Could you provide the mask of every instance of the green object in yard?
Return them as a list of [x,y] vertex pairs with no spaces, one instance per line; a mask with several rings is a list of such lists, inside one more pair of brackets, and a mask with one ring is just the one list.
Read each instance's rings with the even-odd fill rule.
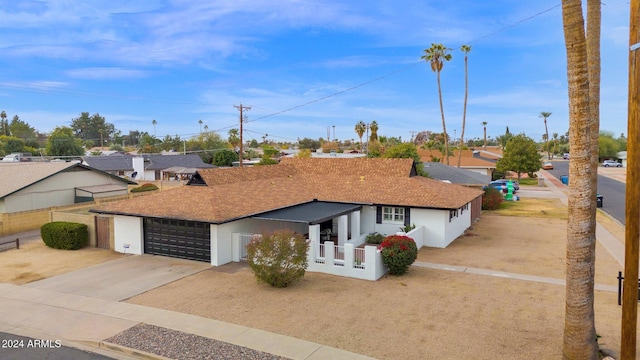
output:
[[512,201],[513,201],[513,196],[514,188],[512,180],[509,180],[506,186],[507,190],[507,192],[505,196],[505,200]]

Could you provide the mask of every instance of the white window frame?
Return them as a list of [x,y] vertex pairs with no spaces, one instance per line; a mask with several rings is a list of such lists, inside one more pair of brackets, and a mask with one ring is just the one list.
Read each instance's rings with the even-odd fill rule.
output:
[[382,221],[385,223],[404,224],[405,216],[405,209],[402,207],[396,207],[382,206]]

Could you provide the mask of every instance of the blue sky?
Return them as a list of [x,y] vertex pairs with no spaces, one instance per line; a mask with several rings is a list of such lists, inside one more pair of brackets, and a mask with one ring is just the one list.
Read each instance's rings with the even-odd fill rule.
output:
[[[419,58],[431,43],[442,43],[453,49],[453,59],[445,64],[441,77],[447,129],[451,136],[460,136],[464,93],[464,65],[460,45],[469,44],[469,95],[465,138],[483,137],[482,122],[486,120],[488,136],[495,137],[504,133],[507,126],[512,133],[523,133],[540,142],[545,128],[539,112],[553,112],[548,120],[549,134],[568,131],[568,108],[565,51],[559,0],[434,1],[260,0],[211,1],[163,0],[134,1],[50,0],[0,0],[0,107],[11,119],[15,114],[41,132],[49,132],[57,126],[67,125],[82,112],[98,113],[126,135],[130,129],[154,133],[153,118],[157,123],[154,134],[189,137],[200,133],[199,121],[225,138],[229,129],[238,126],[238,105],[251,106],[244,126],[246,139],[260,139],[266,134],[274,141],[294,141],[299,138],[329,137],[358,140],[353,126],[359,121],[378,121],[380,134],[410,139],[413,131],[442,131],[435,73]],[[627,134],[627,97],[629,0],[608,0],[602,9],[602,75],[601,130]]]

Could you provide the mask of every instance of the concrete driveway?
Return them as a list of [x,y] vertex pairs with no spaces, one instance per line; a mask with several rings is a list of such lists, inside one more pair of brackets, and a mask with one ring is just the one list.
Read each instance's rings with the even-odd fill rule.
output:
[[79,295],[115,301],[121,301],[174,281],[210,268],[212,267],[208,263],[151,255],[130,255],[122,258],[30,283],[23,286],[34,288]]

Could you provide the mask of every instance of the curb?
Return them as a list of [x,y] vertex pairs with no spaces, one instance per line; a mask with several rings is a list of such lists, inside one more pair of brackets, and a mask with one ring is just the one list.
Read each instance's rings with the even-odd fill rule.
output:
[[124,357],[119,356],[116,358],[123,359],[132,359],[155,360],[175,360],[170,358],[169,358],[155,354],[131,348],[108,342],[104,341],[82,340],[73,340],[73,342],[77,344],[81,344],[95,349],[96,348],[101,349],[105,352],[110,353],[114,353],[124,355]]

